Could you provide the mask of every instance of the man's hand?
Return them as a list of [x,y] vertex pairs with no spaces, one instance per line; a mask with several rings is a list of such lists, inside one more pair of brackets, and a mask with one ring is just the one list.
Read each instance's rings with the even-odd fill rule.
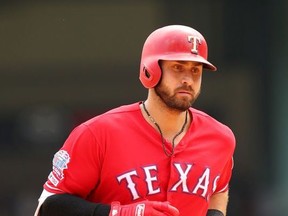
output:
[[111,210],[109,216],[178,216],[179,214],[179,210],[175,207],[169,204],[169,202],[149,201],[142,201],[144,202],[139,202],[131,204],[126,205],[122,205],[118,202],[112,202],[111,206]]

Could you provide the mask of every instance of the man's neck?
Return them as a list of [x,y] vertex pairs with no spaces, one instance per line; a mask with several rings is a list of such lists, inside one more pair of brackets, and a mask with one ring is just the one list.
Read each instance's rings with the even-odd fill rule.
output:
[[[183,132],[178,136],[182,138],[181,134],[185,135],[185,133],[189,127],[190,123],[190,116],[188,112],[187,114],[188,111],[177,111],[166,106],[148,99],[144,102],[144,105],[143,107],[143,102],[140,106],[142,111],[142,113],[147,122],[157,130],[159,130],[159,128],[157,128],[156,123],[160,127],[162,135],[167,141],[171,142],[175,135],[183,130]],[[144,107],[146,108],[147,112],[145,111]],[[186,118],[186,112],[187,116]]]

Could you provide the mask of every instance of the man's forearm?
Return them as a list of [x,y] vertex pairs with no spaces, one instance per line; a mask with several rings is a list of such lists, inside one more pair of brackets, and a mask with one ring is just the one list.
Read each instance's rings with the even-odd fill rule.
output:
[[41,207],[38,215],[41,216],[68,216],[66,215],[73,216],[81,215],[84,216],[108,216],[110,211],[110,205],[101,204],[97,204],[89,202],[76,196],[71,195],[67,194],[56,194],[58,195],[53,195],[48,197],[44,202]]
[[224,216],[226,215],[227,208],[229,196],[228,195],[228,191],[224,191],[226,192],[217,193],[211,196],[209,205],[208,209],[214,209],[218,210],[222,212]]

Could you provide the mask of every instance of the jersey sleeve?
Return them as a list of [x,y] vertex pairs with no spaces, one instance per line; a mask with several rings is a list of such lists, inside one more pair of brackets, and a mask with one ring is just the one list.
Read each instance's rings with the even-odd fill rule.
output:
[[219,180],[217,182],[217,186],[214,192],[215,193],[224,192],[228,190],[229,188],[229,183],[231,179],[234,163],[233,157],[231,157],[231,158],[226,164],[221,174],[220,175]]
[[82,124],[76,128],[72,131],[62,147],[54,156],[52,163],[52,170],[49,175],[48,179],[44,185],[44,189],[49,192],[57,194],[62,193],[67,193],[76,195],[84,198],[88,196],[90,192],[94,189],[97,184],[99,180],[101,165],[100,161],[102,153],[94,135],[86,125]]

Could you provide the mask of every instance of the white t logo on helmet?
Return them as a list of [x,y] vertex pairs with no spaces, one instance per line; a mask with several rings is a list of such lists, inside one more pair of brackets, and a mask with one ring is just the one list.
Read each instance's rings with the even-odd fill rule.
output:
[[191,52],[194,54],[198,54],[198,45],[201,44],[201,41],[199,37],[195,36],[188,36],[188,40],[191,44],[192,42],[192,47]]

